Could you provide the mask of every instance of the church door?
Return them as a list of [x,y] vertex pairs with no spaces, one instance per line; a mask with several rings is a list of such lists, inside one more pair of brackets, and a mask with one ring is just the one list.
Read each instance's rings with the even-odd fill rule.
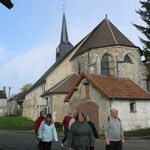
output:
[[91,101],[84,101],[86,102],[82,102],[76,107],[76,111],[79,112],[81,112],[85,114],[90,114],[91,116],[91,121],[94,122],[95,125],[98,130],[99,128],[99,106],[95,103]]

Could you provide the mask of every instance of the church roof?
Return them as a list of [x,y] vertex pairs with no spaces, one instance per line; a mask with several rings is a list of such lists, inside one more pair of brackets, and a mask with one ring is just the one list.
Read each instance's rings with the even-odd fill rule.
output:
[[0,90],[0,99],[7,99],[6,92],[5,94],[3,90]]
[[79,75],[75,74],[76,73],[71,74],[59,82],[49,89],[44,93],[40,96],[42,97],[49,94],[50,93],[54,93],[52,94],[56,93],[63,94],[61,93],[66,94],[67,94],[72,87],[79,78]]
[[[110,32],[110,27],[109,29],[108,22],[109,22],[111,28],[117,40],[120,44],[133,47],[136,47],[133,43],[128,40],[115,26],[106,18],[91,32],[91,33],[86,36],[70,50],[61,58],[57,61],[41,76],[33,85],[26,93],[26,94],[28,93],[42,83],[46,82],[45,81],[45,78],[60,64],[81,44],[80,48],[77,51],[74,55],[73,57],[80,54],[89,49],[92,48],[100,47],[111,46],[115,45],[115,43],[113,39],[112,38],[112,32]],[[109,44],[109,41],[112,41],[113,44]]]
[[74,57],[90,49],[97,48],[113,46],[119,45],[132,47],[136,47],[131,41],[116,28],[106,17],[89,35],[88,37],[78,50],[73,57]]
[[102,95],[108,99],[128,99],[141,100],[145,99],[150,100],[150,93],[146,91],[134,82],[132,80],[125,78],[120,78],[108,76],[104,76],[95,74],[91,74],[86,72],[86,73],[81,74],[79,80],[75,83],[73,87],[70,91],[66,97],[64,101],[65,102],[69,101],[69,100],[80,83],[84,78],[86,78],[88,82],[92,84]]

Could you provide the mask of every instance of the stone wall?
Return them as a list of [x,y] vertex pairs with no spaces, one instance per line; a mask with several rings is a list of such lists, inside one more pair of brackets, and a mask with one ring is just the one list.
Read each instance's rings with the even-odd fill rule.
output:
[[6,116],[7,114],[7,99],[0,99],[0,116]]
[[[129,78],[135,82],[143,88],[147,90],[146,81],[146,68],[142,62],[141,61],[141,57],[138,48],[129,47],[121,46],[115,46],[111,47],[107,47],[103,48],[92,49],[78,56],[72,60],[73,70],[74,72],[78,73],[79,71],[79,64],[80,66],[80,71],[82,72],[87,70],[92,73],[101,74],[101,59],[104,54],[108,54],[113,57],[114,63],[114,68],[115,76],[118,77],[122,77]],[[124,58],[127,54],[130,58],[132,62],[133,63],[128,63],[124,62]]]

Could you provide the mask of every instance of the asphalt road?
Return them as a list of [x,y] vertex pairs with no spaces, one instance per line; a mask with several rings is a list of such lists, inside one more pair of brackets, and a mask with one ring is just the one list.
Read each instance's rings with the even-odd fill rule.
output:
[[[6,150],[37,150],[37,139],[34,141],[32,145],[31,144],[35,136],[33,131],[25,131],[17,130],[19,131],[0,130],[0,148],[4,148]],[[123,144],[124,150],[150,150],[150,139],[128,139],[124,145]],[[101,139],[99,144],[95,144],[95,150],[105,150],[105,144],[104,139]],[[52,148],[52,150],[67,150],[67,146],[65,144],[63,149],[62,149],[59,142],[55,143],[54,141]],[[59,136],[59,140],[63,137]]]

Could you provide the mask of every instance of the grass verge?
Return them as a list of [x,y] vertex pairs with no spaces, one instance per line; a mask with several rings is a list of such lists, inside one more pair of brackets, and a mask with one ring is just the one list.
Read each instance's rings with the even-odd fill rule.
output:
[[24,129],[33,128],[34,124],[34,121],[29,120],[25,118],[18,116],[9,116],[7,117],[0,117],[0,129],[9,129],[13,130],[14,128],[14,130],[19,129]]
[[148,129],[141,129],[130,131],[125,131],[124,133],[125,137],[129,137],[136,136],[134,137],[148,136],[150,135],[150,128],[146,128]]

